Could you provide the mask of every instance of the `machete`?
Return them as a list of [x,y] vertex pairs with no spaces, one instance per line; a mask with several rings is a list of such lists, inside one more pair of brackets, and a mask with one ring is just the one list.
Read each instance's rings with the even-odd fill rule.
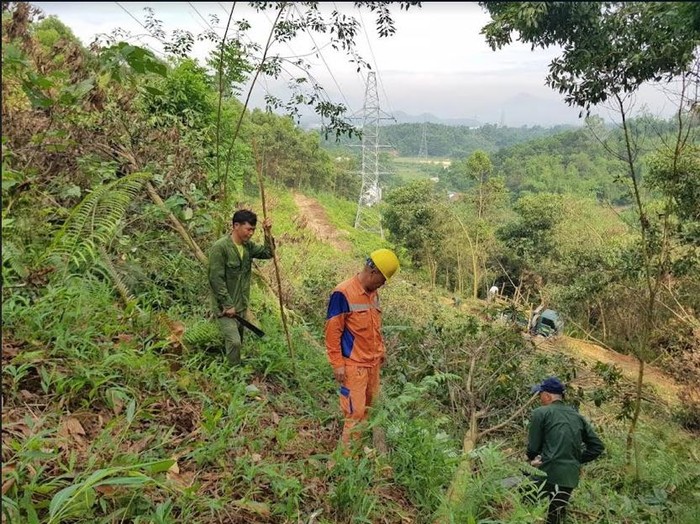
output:
[[[233,318],[234,318],[244,327],[251,331],[259,337],[263,337],[265,334],[260,328],[256,326],[237,314],[235,314]],[[223,313],[219,315],[219,318],[226,316]]]
[[242,317],[236,314],[235,317],[243,326],[251,331],[259,337],[263,337],[265,334],[261,329],[248,321]]

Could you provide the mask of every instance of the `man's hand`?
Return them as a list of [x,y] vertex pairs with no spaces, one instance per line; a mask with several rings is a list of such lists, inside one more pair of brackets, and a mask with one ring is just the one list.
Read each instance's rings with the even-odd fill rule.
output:
[[341,367],[335,368],[333,369],[335,379],[338,383],[342,385],[344,383],[346,375],[345,367]]
[[268,217],[263,220],[263,229],[266,231],[270,231],[272,227],[272,222],[270,218]]
[[222,314],[222,316],[228,317],[230,318],[234,318],[236,314],[236,309],[232,307],[232,308],[225,309]]
[[530,460],[530,465],[534,467],[539,467],[541,464],[542,466],[542,459],[541,455],[537,455],[531,462]]

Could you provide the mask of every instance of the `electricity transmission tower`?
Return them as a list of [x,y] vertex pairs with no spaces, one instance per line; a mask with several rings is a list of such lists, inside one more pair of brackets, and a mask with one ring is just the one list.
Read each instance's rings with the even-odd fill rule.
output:
[[362,136],[361,149],[362,147],[361,165],[362,185],[359,198],[354,228],[377,233],[383,237],[381,217],[377,209],[372,209],[373,206],[381,201],[381,189],[379,185],[379,176],[387,173],[380,171],[379,160],[379,150],[382,146],[378,145],[378,129],[380,119],[394,119],[380,110],[375,72],[369,72],[367,81],[363,111]]
[[423,159],[427,159],[428,154],[427,153],[427,127],[426,122],[423,122],[422,131],[422,135],[420,147],[419,152],[419,157]]

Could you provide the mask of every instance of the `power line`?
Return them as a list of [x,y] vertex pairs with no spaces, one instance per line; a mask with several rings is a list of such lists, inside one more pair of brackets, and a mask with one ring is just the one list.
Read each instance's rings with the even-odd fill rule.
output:
[[[317,45],[313,36],[305,25],[305,29],[315,47],[318,51],[320,57],[325,65],[344,101],[345,101],[346,107],[351,107],[341,88],[328,64],[325,59],[322,53],[321,48]],[[294,6],[301,19],[302,15],[296,4]]]
[[[296,53],[294,51],[291,47],[290,43],[287,41],[285,41],[285,44],[292,54],[292,57],[296,57]],[[273,23],[272,19],[268,15],[267,11],[263,11],[264,16],[267,18],[268,22],[272,25]]]
[[[157,40],[162,44],[165,44],[161,39],[153,35],[149,29],[129,11],[118,2],[115,1],[115,4],[119,6],[123,10],[134,20],[145,30],[147,31],[147,35]],[[143,43],[146,47],[155,53],[163,57],[166,57],[165,53],[157,50],[144,41]],[[141,40],[139,37],[138,39],[140,42]]]
[[[262,84],[262,88],[266,95],[272,96],[270,92],[269,86],[266,75],[261,75]],[[255,46],[254,42],[244,33],[240,33],[236,38],[240,40],[244,39],[240,37],[244,37],[247,42],[246,44],[252,47]],[[217,2],[218,6],[229,16],[230,12],[227,12],[223,5],[219,2]],[[266,11],[261,11],[271,24],[273,23]],[[291,76],[293,76],[284,67],[281,69]],[[287,45],[292,53],[293,55],[294,52],[289,45],[289,42]],[[234,3],[231,9],[235,8],[235,1]]]
[[[292,55],[288,57],[280,56],[281,59],[285,60],[289,60],[293,58],[304,58],[318,53],[318,51],[312,51],[308,53],[304,54],[297,54],[292,48],[289,42],[285,40],[285,43],[291,54]],[[266,11],[263,11],[263,13],[270,23],[272,24],[272,21]],[[330,45],[330,42],[325,43],[320,49],[324,49]],[[292,64],[299,68],[301,67],[296,64]]]
[[[360,77],[363,88],[366,88],[366,86],[368,79],[366,79],[364,74],[362,70],[358,71]],[[336,3],[337,2],[333,2],[333,6],[336,12],[340,12]]]
[[[303,58],[319,52],[314,51],[306,54],[300,55],[295,52],[288,41],[284,41],[291,54],[291,57],[279,57],[282,59],[290,62],[290,64],[297,68],[302,70],[315,84],[319,84],[315,77],[306,69],[297,63],[291,62],[290,58]],[[266,94],[270,96],[269,86],[267,82],[267,77],[263,74],[262,79],[264,84],[263,88]],[[292,73],[287,69],[281,65],[281,69],[291,77],[293,77]],[[273,23],[267,12],[263,11],[264,15],[271,24]],[[320,48],[322,49],[331,44],[329,42]],[[289,17],[289,11],[285,16]]]
[[267,96],[271,96],[269,86],[267,77],[264,75],[262,75],[263,91],[264,91]]
[[358,11],[370,52],[377,74],[380,85],[386,101],[389,108],[389,112],[393,115],[393,110],[383,82],[376,58],[374,54],[365,24],[363,19],[361,10],[358,7]]
[[[115,1],[116,6],[117,5],[123,10],[135,21],[143,28],[150,33],[150,32],[146,26],[129,11],[118,2]],[[161,40],[155,37],[158,40],[162,42]]]
[[[224,11],[227,17],[230,16],[230,12],[226,10],[226,8],[219,2],[217,2],[218,6]],[[235,7],[235,3],[234,1],[234,5]],[[232,8],[233,10],[233,7]]]
[[[263,90],[267,96],[271,96],[268,82],[267,75],[263,74],[261,77],[263,85]],[[267,19],[272,26],[273,22],[269,15],[268,15],[267,11],[263,10],[262,12]],[[291,48],[290,43],[286,42],[287,47],[289,48],[291,53],[294,54],[294,52]],[[252,44],[252,39],[251,41],[248,37],[248,41]],[[286,69],[282,68],[285,72],[289,73]]]
[[191,2],[187,2],[188,4],[195,12],[204,22],[213,32],[214,30],[210,24],[201,14],[197,9]]
[[383,83],[376,58],[374,54],[365,24],[362,15],[360,8],[357,8],[368,45],[370,52],[379,81],[389,109],[389,113],[393,115],[393,110],[391,105]]
[[189,12],[187,13],[192,20],[204,31],[208,30],[207,29],[207,27],[200,22],[192,13],[191,11],[187,11]]
[[[290,47],[290,52],[292,52],[292,56],[286,57],[279,57],[286,60],[288,60],[292,58],[304,58],[313,55],[317,54],[317,51],[310,51],[309,53],[303,54],[296,54]],[[328,47],[331,43],[329,42],[325,44],[319,49],[324,49]]]

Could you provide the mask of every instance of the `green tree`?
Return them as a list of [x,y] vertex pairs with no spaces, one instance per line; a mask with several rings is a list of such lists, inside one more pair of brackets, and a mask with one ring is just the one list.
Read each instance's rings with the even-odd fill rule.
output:
[[172,67],[166,78],[158,79],[152,83],[152,89],[144,94],[145,111],[156,121],[179,120],[183,126],[191,128],[204,128],[213,124],[212,83],[204,68],[200,67],[193,59],[180,59],[177,64]]
[[[636,426],[640,414],[645,360],[651,358],[650,341],[655,328],[659,289],[668,271],[669,243],[662,240],[667,238],[669,222],[663,219],[657,227],[653,224],[648,205],[642,192],[637,129],[630,120],[627,98],[647,82],[669,81],[680,76],[685,80],[689,78],[700,40],[700,7],[697,3],[675,2],[602,2],[576,3],[544,2],[537,3],[483,2],[492,19],[481,31],[494,50],[510,44],[515,33],[520,41],[544,48],[554,45],[562,46],[562,54],[550,63],[547,83],[564,95],[566,101],[588,113],[591,107],[609,101],[618,112],[623,139],[620,149],[608,146],[608,150],[619,159],[631,192],[638,219],[644,292],[643,317],[633,335],[633,350],[639,361],[635,403],[627,440],[627,457],[630,464]],[[674,158],[679,159],[680,148],[674,147]],[[682,118],[679,112],[679,130],[683,129]]]
[[506,244],[516,255],[524,259],[529,267],[534,267],[553,250],[555,246],[553,233],[554,229],[564,216],[563,198],[559,195],[543,193],[535,195],[524,195],[514,204],[514,209],[519,216],[519,220],[503,227],[499,233]]
[[334,167],[327,152],[320,148],[318,134],[305,132],[296,126],[290,117],[283,117],[255,109],[251,115],[252,129],[252,138],[256,143],[266,177],[275,182],[296,189],[328,189],[332,183]]
[[486,260],[493,247],[493,229],[491,225],[495,222],[495,214],[498,209],[505,201],[505,186],[502,178],[493,176],[493,165],[487,153],[479,150],[471,154],[458,168],[471,183],[472,187],[466,192],[466,199],[472,212],[472,218],[465,223],[460,221],[469,248],[472,264],[472,297],[477,299],[480,284],[482,283]]
[[444,214],[437,199],[433,183],[426,180],[419,180],[394,190],[386,198],[386,209],[383,215],[383,221],[387,228],[395,239],[410,250],[413,261],[420,266],[427,266],[429,270],[432,284],[435,285],[437,275],[438,259],[444,236],[443,232]]
[[678,153],[672,150],[659,150],[648,159],[649,168],[647,180],[650,187],[657,189],[670,201],[671,209],[681,222],[677,225],[682,229],[681,237],[685,242],[700,247],[700,175],[700,147],[695,143],[687,141],[679,147]]

